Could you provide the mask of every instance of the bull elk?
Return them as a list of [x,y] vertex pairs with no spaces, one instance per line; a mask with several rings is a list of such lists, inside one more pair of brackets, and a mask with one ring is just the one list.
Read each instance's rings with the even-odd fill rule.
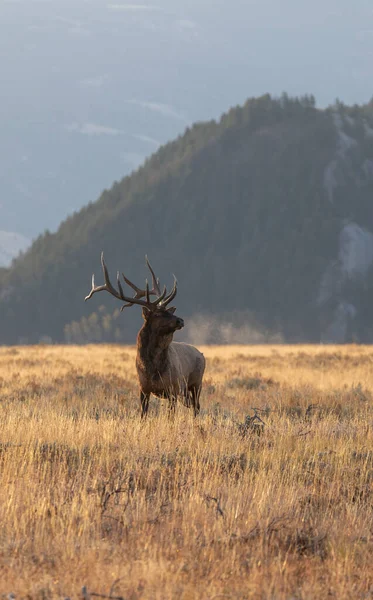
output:
[[[146,417],[148,410],[150,393],[159,398],[168,398],[171,413],[175,411],[176,402],[179,397],[183,404],[193,408],[195,417],[199,412],[201,406],[199,401],[205,367],[205,359],[202,353],[194,346],[184,343],[172,341],[174,332],[184,327],[184,320],[174,315],[176,307],[168,307],[177,294],[177,282],[175,277],[172,290],[168,294],[165,286],[161,292],[159,282],[146,256],[146,262],[152,277],[152,290],[149,286],[147,279],[145,289],[140,289],[134,284],[122,273],[123,281],[135,291],[135,295],[131,297],[124,295],[119,273],[117,273],[117,289],[111,284],[107,267],[102,252],[101,261],[105,284],[99,286],[95,286],[94,274],[92,278],[92,288],[85,300],[89,299],[97,292],[106,291],[122,302],[126,302],[121,309],[137,305],[141,306],[144,323],[137,336],[137,348],[136,365],[140,388],[141,416]],[[150,296],[156,296],[155,300],[151,300]]]

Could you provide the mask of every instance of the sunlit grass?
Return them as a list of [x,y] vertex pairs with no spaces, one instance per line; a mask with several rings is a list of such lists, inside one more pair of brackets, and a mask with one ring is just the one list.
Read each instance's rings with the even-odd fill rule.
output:
[[165,404],[153,399],[146,423],[140,420],[134,348],[117,346],[0,348],[0,593],[33,598],[80,598],[82,585],[97,593],[131,599],[256,598],[260,599],[369,598],[373,588],[373,369],[373,350],[369,347],[287,347],[204,347],[207,364],[201,414],[195,421],[188,410],[179,404],[175,421],[169,421]]

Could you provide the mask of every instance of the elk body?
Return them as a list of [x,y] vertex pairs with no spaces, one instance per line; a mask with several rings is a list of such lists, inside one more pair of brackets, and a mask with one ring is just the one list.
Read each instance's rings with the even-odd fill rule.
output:
[[[146,257],[146,261],[152,277],[152,289],[150,290],[147,280],[145,290],[139,288],[122,274],[124,281],[136,292],[132,298],[125,295],[117,272],[117,290],[110,282],[108,271],[102,252],[101,261],[105,283],[100,286],[96,286],[92,275],[92,288],[90,293],[84,300],[90,299],[94,293],[105,290],[124,303],[121,309],[135,305],[141,305],[144,323],[137,336],[137,347],[136,366],[140,387],[141,416],[145,417],[148,411],[150,393],[160,398],[168,398],[170,410],[174,412],[177,399],[181,400],[184,405],[193,408],[195,417],[199,412],[201,406],[199,401],[205,367],[205,359],[202,353],[192,345],[172,341],[174,332],[184,327],[184,321],[175,315],[176,308],[168,306],[176,296],[177,290],[177,283],[175,278],[172,291],[168,294],[165,286],[162,293],[158,281]],[[152,295],[156,296],[156,300],[149,299]]]

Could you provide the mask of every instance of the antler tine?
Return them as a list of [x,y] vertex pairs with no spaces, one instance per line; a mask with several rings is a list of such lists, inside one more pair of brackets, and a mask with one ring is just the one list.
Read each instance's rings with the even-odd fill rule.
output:
[[149,262],[147,255],[145,255],[145,257],[146,263],[151,273],[152,277],[152,292],[158,295],[159,296],[161,295],[161,291],[159,285],[159,279],[156,277],[154,272]]
[[122,273],[122,276],[125,282],[136,292],[136,296],[134,297],[138,297],[140,298],[143,296],[137,296],[137,295],[142,293],[144,292],[133,283]]
[[117,273],[117,283],[119,291],[122,296],[124,295],[123,289],[120,281],[120,274],[118,270]]
[[89,294],[85,297],[85,301],[89,300],[95,292],[95,282],[94,273],[92,276],[91,290]]
[[[117,272],[117,283],[119,291],[122,297],[124,296],[124,294],[122,286],[120,280],[120,274],[118,270]],[[134,304],[131,303],[127,303],[123,305],[120,310],[122,312],[125,307],[130,307]]]
[[110,293],[116,297],[116,298],[121,299],[121,296],[111,283],[109,276],[108,270],[106,264],[104,260],[104,254],[102,251],[101,256],[101,262],[104,275],[105,285],[105,289]]
[[166,287],[165,285],[162,293],[153,303],[154,305],[158,305],[161,304],[166,295],[167,291]]
[[175,276],[176,275],[173,275],[174,279],[174,282],[173,287],[169,295],[163,300],[162,305],[162,306],[166,307],[175,297],[177,293],[177,280]]
[[145,290],[146,296],[146,300],[149,304],[150,302],[150,296],[148,280],[146,278],[146,286]]

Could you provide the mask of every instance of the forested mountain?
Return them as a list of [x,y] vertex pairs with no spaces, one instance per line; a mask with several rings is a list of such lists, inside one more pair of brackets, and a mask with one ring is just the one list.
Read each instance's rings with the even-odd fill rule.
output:
[[373,341],[373,105],[348,107],[338,103],[326,110],[316,110],[314,97],[289,98],[285,93],[279,100],[266,96],[246,101],[245,106],[233,108],[217,122],[197,123],[176,140],[162,147],[139,169],[103,193],[98,201],[89,205],[63,222],[57,232],[40,236],[28,252],[15,261],[11,269],[0,271],[0,339],[2,343],[37,342],[47,336],[54,341],[133,340],[140,320],[138,308],[127,309],[119,316],[115,302],[107,293],[98,294],[87,304],[83,300],[90,288],[90,275],[95,270],[97,282],[101,280],[100,253],[104,249],[106,261],[113,276],[118,268],[136,282],[142,283],[146,274],[143,256],[147,253],[162,282],[171,283],[171,272],[180,280],[177,300],[178,314],[186,318],[185,336],[191,323],[195,332],[205,331],[205,341],[220,341],[235,325],[242,331],[246,325],[288,341]]

